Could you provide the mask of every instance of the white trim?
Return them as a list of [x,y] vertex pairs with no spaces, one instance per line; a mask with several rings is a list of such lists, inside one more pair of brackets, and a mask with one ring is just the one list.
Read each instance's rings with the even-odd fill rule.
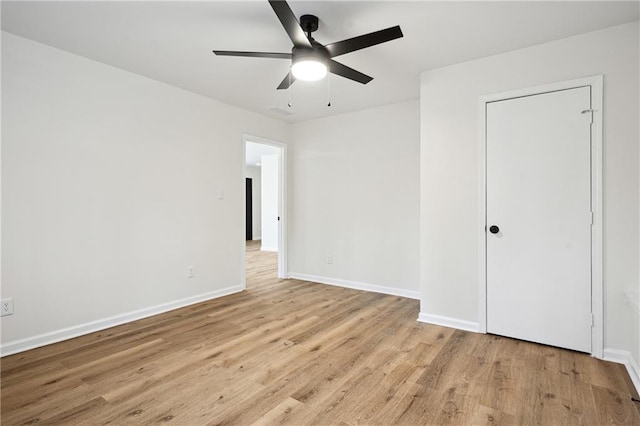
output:
[[242,156],[241,179],[239,179],[241,190],[242,216],[244,219],[242,229],[245,229],[242,232],[242,242],[240,246],[240,258],[241,262],[240,277],[240,284],[243,290],[246,289],[246,216],[246,208],[247,210],[246,201],[246,177],[245,173],[246,167],[246,155],[247,138],[243,133],[242,138]]
[[23,339],[5,343],[0,346],[0,356],[5,356],[66,340],[116,326],[176,309],[217,298],[239,292],[243,290],[242,286],[238,285],[211,292],[174,301],[126,313],[54,331]]
[[479,328],[479,324],[476,322],[467,321],[454,318],[421,312],[420,312],[417,320],[420,322],[432,324],[446,327],[453,328],[476,333],[480,332]]
[[[260,137],[245,133],[242,135],[243,139],[243,149],[242,162],[243,178],[242,182],[244,182],[244,170],[246,154],[246,142],[252,142],[272,146],[280,149],[279,174],[279,185],[278,189],[279,203],[279,212],[278,214],[280,218],[278,232],[278,247],[274,250],[268,248],[262,250],[278,251],[278,278],[283,279],[287,279],[288,257],[288,220],[287,197],[288,185],[287,178],[288,174],[287,161],[287,144],[281,142]],[[242,244],[241,262],[242,268],[242,281],[246,289],[246,262],[245,245]],[[243,212],[246,212],[246,204],[245,185],[242,185]],[[243,242],[245,237],[242,236]]]
[[478,331],[485,334],[487,330],[486,321],[486,227],[486,123],[486,105],[487,101],[481,97],[479,101],[478,120],[478,192],[479,196],[478,209],[478,224],[477,228],[478,234],[478,306]]
[[603,129],[603,74],[588,77],[489,95],[480,97],[478,107],[478,159],[479,181],[478,226],[478,332],[487,333],[486,322],[486,202],[486,104],[490,102],[586,86],[591,86],[591,107],[593,111],[592,138],[592,162],[591,166],[592,186],[592,209],[594,216],[594,222],[592,228],[592,263],[591,267],[592,285],[592,311],[594,318],[594,325],[592,329],[592,355],[599,358],[603,356],[604,339],[603,334],[604,329],[602,247],[603,212],[602,151]]
[[278,248],[277,247],[261,246],[260,250],[263,251],[278,252]]
[[624,364],[637,392],[640,393],[640,368],[629,351],[610,348],[605,348],[603,351],[603,360],[609,361],[621,364]]
[[592,230],[592,311],[594,318],[594,326],[592,330],[592,355],[599,358],[603,356],[604,344],[604,294],[603,261],[603,147],[603,91],[604,78],[602,74],[588,78],[591,82],[591,96],[593,113],[592,134],[592,209],[594,216]]
[[345,280],[299,273],[291,272],[289,278],[341,287],[365,291],[397,296],[420,300],[420,295],[419,291],[414,291],[395,288]]

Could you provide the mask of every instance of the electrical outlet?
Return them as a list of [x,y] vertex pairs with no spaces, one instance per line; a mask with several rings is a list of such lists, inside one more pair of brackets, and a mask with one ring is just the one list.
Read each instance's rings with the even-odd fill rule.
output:
[[187,271],[187,278],[193,278],[195,275],[195,268],[192,264],[191,266],[188,266]]
[[14,311],[13,298],[8,298],[6,299],[1,299],[0,302],[0,316],[14,315]]
[[326,258],[326,263],[328,264],[332,264],[333,262],[333,256],[331,255],[327,255]]

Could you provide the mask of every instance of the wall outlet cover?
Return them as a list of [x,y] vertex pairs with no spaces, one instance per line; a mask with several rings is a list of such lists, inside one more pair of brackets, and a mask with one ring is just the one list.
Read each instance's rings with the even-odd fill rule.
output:
[[0,302],[0,316],[14,315],[14,311],[13,298],[7,298],[5,299],[1,299]]

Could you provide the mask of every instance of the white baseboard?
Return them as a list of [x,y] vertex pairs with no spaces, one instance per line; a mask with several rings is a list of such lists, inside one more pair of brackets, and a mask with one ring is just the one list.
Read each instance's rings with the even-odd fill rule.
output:
[[260,249],[262,251],[278,252],[278,248],[277,247],[273,247],[267,246],[262,245]]
[[287,275],[291,278],[295,279],[342,287],[347,288],[372,292],[404,297],[414,299],[419,299],[420,295],[418,291],[413,291],[395,288],[391,287],[381,286],[364,283],[326,277],[291,272]]
[[0,345],[0,356],[2,357],[66,340],[126,323],[194,304],[239,292],[243,290],[242,286],[233,286],[219,290],[170,302],[90,322],[50,332],[27,338],[9,342]]
[[479,333],[479,324],[476,322],[467,321],[454,318],[431,314],[421,312],[418,317],[418,321],[462,330],[467,331]]
[[603,360],[624,364],[637,392],[640,393],[640,369],[638,364],[629,351],[610,348],[605,348],[603,352]]

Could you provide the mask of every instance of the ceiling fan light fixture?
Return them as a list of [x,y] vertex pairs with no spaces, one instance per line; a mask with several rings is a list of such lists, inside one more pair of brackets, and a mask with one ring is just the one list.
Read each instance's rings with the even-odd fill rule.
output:
[[325,45],[318,42],[311,36],[318,28],[319,20],[317,16],[308,14],[302,15],[299,21],[285,0],[267,0],[293,44],[290,53],[233,51],[213,50],[216,55],[229,56],[287,59],[292,61],[290,70],[278,86],[277,90],[288,89],[296,80],[309,81],[315,81],[323,79],[329,72],[362,84],[368,84],[373,78],[369,76],[333,60],[334,57],[363,49],[403,37],[403,33],[398,25],[377,31]]
[[327,74],[328,70],[325,62],[317,58],[313,58],[305,57],[306,58],[293,62],[291,69],[292,74],[296,79],[304,81],[317,81],[323,79]]

